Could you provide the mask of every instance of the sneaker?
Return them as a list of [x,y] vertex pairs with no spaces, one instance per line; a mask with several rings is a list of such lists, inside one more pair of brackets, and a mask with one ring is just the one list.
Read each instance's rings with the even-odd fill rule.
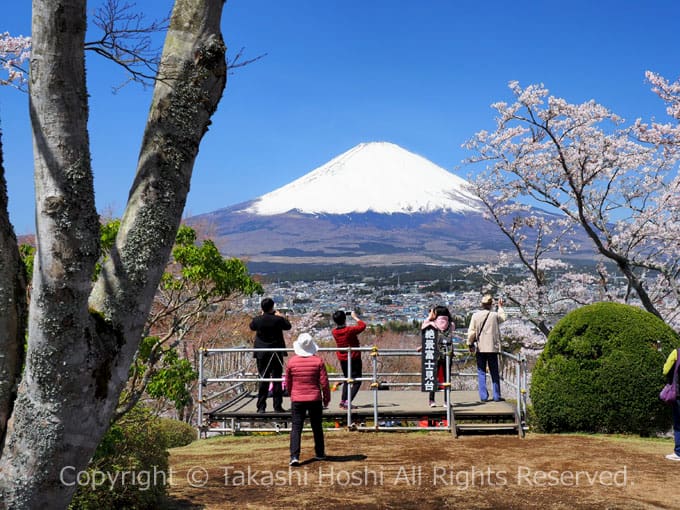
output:
[[344,400],[339,403],[339,407],[343,408],[344,409],[348,408],[347,407],[347,402]]
[[282,407],[279,407],[274,409],[274,412],[281,413],[285,413],[288,411]]
[[680,456],[674,453],[673,453],[665,456],[666,459],[674,461],[680,461]]
[[320,461],[326,460],[326,455],[318,455],[314,457],[315,460]]
[[437,405],[435,401],[431,401],[430,400],[429,405],[431,408],[437,407]]
[[300,463],[298,458],[294,457],[290,459],[289,466],[299,466]]

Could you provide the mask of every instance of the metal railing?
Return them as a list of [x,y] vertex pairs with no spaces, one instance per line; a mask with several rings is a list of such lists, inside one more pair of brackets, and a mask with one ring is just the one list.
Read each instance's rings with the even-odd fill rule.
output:
[[[214,401],[211,414],[218,414],[237,404],[262,382],[284,382],[285,378],[262,378],[256,370],[253,353],[258,352],[292,352],[292,349],[258,349],[247,347],[229,348],[201,349],[199,354],[198,417],[198,432],[200,437],[209,433],[229,433],[255,431],[265,431],[281,432],[290,431],[289,419],[271,418],[274,423],[268,427],[243,427],[236,416],[222,420],[222,425],[213,425],[204,418],[205,405]],[[353,408],[348,404],[346,411],[346,422],[350,428],[366,430],[388,430],[380,425],[379,404],[379,392],[387,385],[390,389],[420,387],[421,372],[399,371],[384,371],[384,366],[388,361],[398,357],[419,358],[411,364],[419,366],[421,353],[414,349],[381,349],[373,347],[319,347],[318,354],[323,358],[329,353],[347,352],[349,360],[353,352],[362,352],[362,362],[371,361],[369,374],[354,378],[351,373],[351,363],[347,364],[348,376],[344,377],[342,373],[329,373],[329,383],[337,385],[345,382],[349,387],[354,381],[369,382],[373,395],[373,426],[353,425]],[[520,421],[519,425],[525,430],[527,370],[526,358],[506,352],[501,352],[500,364],[501,384],[510,388],[514,396],[517,417]],[[473,355],[466,349],[452,347],[445,353],[445,381],[439,385],[443,388],[445,403],[451,403],[452,386],[465,379],[478,377]],[[455,433],[455,419],[451,404],[446,406],[446,426],[398,426],[398,430],[448,430]],[[221,388],[217,391],[208,394],[208,388],[216,384]],[[470,363],[475,367],[474,371],[468,371]],[[328,366],[331,359],[324,359]]]

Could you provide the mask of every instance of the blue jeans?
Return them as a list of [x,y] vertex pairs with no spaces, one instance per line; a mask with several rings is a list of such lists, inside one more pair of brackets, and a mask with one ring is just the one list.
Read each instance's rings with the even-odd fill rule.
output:
[[500,380],[498,360],[498,353],[485,353],[477,352],[476,356],[478,379],[479,396],[481,401],[484,401],[488,400],[488,393],[486,381],[486,369],[488,364],[489,371],[491,375],[492,382],[493,400],[496,401],[500,400],[501,396],[500,387]]
[[325,453],[324,437],[322,419],[323,406],[321,400],[317,401],[291,402],[292,422],[290,437],[290,452],[291,458],[300,458],[301,441],[301,435],[306,415],[308,413],[313,434],[315,446],[315,453],[317,457],[323,457]]
[[673,414],[673,424],[674,438],[675,446],[674,451],[676,455],[680,456],[680,401],[676,400],[672,406]]

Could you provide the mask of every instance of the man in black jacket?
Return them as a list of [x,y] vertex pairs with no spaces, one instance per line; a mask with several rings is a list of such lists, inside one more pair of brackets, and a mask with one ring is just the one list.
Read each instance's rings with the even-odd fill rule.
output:
[[[252,319],[250,329],[256,332],[254,348],[286,348],[282,331],[291,329],[291,325],[281,312],[274,310],[274,301],[270,298],[266,298],[261,301],[262,314]],[[259,376],[266,379],[273,378],[281,379],[283,371],[283,361],[282,357],[288,354],[285,352],[255,352]],[[269,381],[261,381],[259,385],[257,405],[257,412],[263,414],[266,410],[266,401],[269,389]],[[273,384],[273,403],[275,412],[287,412],[282,408],[283,395],[281,382],[276,380]]]

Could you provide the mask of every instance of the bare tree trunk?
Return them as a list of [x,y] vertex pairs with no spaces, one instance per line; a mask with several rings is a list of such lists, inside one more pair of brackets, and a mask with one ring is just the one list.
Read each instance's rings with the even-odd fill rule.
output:
[[225,47],[219,29],[224,0],[176,0],[159,72],[164,79],[156,84],[136,177],[114,249],[93,290],[91,280],[99,250],[99,226],[94,203],[87,125],[87,96],[84,71],[85,0],[33,0],[33,55],[31,64],[30,89],[36,168],[37,251],[29,324],[29,343],[26,365],[0,463],[0,507],[16,509],[66,508],[76,488],[75,474],[86,467],[108,425],[141,338],[142,329],[179,225],[199,144],[222,95],[226,79]]
[[25,337],[26,317],[26,283],[25,272],[21,261],[13,228],[9,220],[7,191],[4,170],[2,141],[0,137],[0,333],[0,452],[4,441],[7,423],[11,414],[22,363]]
[[126,338],[135,339],[122,345],[112,377],[110,390],[115,394],[114,404],[128,377],[128,370],[138,346],[148,314],[173,245],[189,189],[193,166],[200,142],[210,123],[210,119],[217,107],[226,83],[226,51],[220,30],[220,21],[224,0],[176,0],[165,45],[148,120],[140,153],[137,172],[115,244],[95,286],[89,306],[100,311],[105,319]]

